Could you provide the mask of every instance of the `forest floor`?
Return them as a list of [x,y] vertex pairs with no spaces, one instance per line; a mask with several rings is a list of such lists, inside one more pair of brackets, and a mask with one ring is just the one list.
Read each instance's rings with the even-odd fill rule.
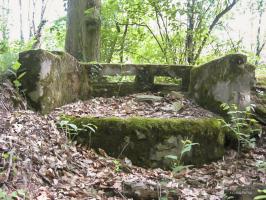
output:
[[[100,154],[70,142],[67,138],[56,126],[56,119],[59,113],[68,112],[80,115],[84,107],[92,105],[80,102],[57,109],[53,114],[43,116],[24,108],[26,107],[9,82],[5,82],[0,88],[0,154],[0,197],[5,195],[3,190],[10,194],[16,191],[16,199],[23,199],[24,194],[29,199],[45,200],[60,199],[64,200],[71,199],[155,199],[223,199],[225,190],[235,191],[239,187],[257,185],[266,186],[266,170],[257,168],[257,162],[261,160],[265,161],[266,153],[265,131],[257,147],[248,152],[239,155],[233,150],[228,150],[222,160],[197,168],[188,169],[178,174],[158,169],[148,169],[127,165],[124,161],[119,162],[114,158],[109,157],[103,150]],[[120,98],[120,103],[114,103],[112,99],[108,99],[114,107],[126,105],[130,102],[134,104],[131,97]],[[90,101],[99,101],[98,106],[104,105],[105,99],[98,98]],[[240,193],[247,193],[250,191],[242,189]],[[13,102],[19,102],[15,110]],[[117,114],[123,114],[124,110]]]

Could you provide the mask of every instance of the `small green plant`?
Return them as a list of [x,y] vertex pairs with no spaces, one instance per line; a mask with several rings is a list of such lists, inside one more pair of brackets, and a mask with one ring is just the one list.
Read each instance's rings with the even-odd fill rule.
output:
[[94,125],[90,123],[84,124],[83,123],[81,128],[76,125],[73,123],[72,123],[67,119],[63,119],[58,123],[60,128],[61,128],[66,135],[66,136],[72,140],[74,140],[76,136],[77,136],[80,131],[84,131],[88,132],[89,136],[89,149],[91,145],[91,134],[96,132],[97,127]]
[[71,121],[65,120],[61,120],[59,123],[60,128],[61,128],[68,138],[74,139],[75,136],[77,136],[79,128],[78,130],[78,128],[75,124],[71,123],[69,122]]
[[2,189],[0,187],[0,199],[2,200],[6,200],[21,199],[26,199],[26,192],[23,190],[19,190],[15,191],[10,194],[6,194],[8,193],[6,192]]
[[258,160],[260,161],[257,161],[256,165],[259,170],[266,171],[266,161]]
[[192,143],[192,141],[188,139],[184,140],[181,140],[183,146],[179,156],[173,155],[167,155],[166,158],[173,160],[173,166],[172,168],[173,172],[177,173],[189,167],[191,167],[191,165],[183,165],[182,161],[183,157],[186,153],[189,153],[192,149],[193,146],[198,145],[200,144],[198,143]]
[[121,162],[118,160],[113,160],[113,162],[115,166],[115,172],[117,173],[121,172]]
[[258,190],[258,193],[262,193],[260,194],[253,199],[256,200],[266,200],[266,189],[262,189],[264,190]]
[[88,131],[89,137],[89,149],[91,147],[92,137],[91,137],[93,132],[94,133],[95,133],[97,129],[97,126],[94,125],[90,123],[86,123],[88,124],[84,124],[83,123],[82,128],[81,130],[85,130]]
[[221,106],[227,113],[229,117],[229,123],[224,120],[221,122],[225,125],[223,126],[229,128],[232,132],[236,138],[238,143],[238,152],[240,152],[241,147],[246,148],[252,148],[256,145],[255,144],[256,141],[254,137],[252,138],[253,134],[261,131],[258,127],[258,122],[254,119],[252,117],[252,112],[251,114],[252,107],[248,107],[244,110],[239,110],[237,106],[235,104],[229,105],[225,103],[224,102]]

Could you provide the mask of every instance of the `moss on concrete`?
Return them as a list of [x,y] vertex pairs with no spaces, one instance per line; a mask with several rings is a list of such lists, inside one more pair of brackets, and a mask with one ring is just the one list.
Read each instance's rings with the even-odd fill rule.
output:
[[196,100],[198,104],[217,113],[225,114],[223,110],[220,108],[221,102],[229,103],[233,103],[239,105],[244,97],[245,102],[244,100],[243,104],[247,104],[248,100],[245,100],[246,96],[248,96],[251,88],[254,83],[253,79],[255,67],[253,65],[247,64],[247,58],[245,55],[237,54],[231,54],[226,56],[212,61],[201,66],[195,67],[191,70],[190,79],[189,92],[192,97]]
[[84,67],[80,67],[79,63],[75,59],[75,58],[64,52],[50,52],[41,49],[37,50],[32,50],[21,53],[20,52],[19,61],[22,65],[18,71],[18,76],[26,71],[26,74],[20,79],[22,87],[25,91],[26,96],[30,104],[34,109],[43,113],[47,113],[55,108],[80,99],[87,99],[90,94],[91,88],[89,84],[88,75]]
[[[168,167],[164,165],[163,158],[155,160],[153,159],[154,155],[152,154],[165,154],[173,152],[180,153],[180,139],[189,139],[194,142],[200,143],[200,145],[194,147],[191,153],[184,158],[185,163],[199,165],[220,159],[223,155],[224,151],[224,143],[225,133],[222,128],[221,122],[217,119],[165,119],[143,118],[131,118],[127,119],[115,118],[93,118],[87,117],[83,118],[67,117],[72,122],[82,129],[82,124],[92,123],[98,127],[97,132],[92,135],[92,148],[102,148],[111,156],[116,157],[120,155],[126,156],[133,161],[133,163],[140,166],[153,167]],[[87,131],[80,131],[77,139],[79,143],[88,144],[90,139]],[[177,140],[176,143],[176,147],[174,143],[169,143],[169,138],[173,138]]]

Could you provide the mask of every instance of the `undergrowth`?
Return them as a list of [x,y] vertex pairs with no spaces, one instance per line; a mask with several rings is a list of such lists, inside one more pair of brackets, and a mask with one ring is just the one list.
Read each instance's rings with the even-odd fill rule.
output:
[[191,165],[184,165],[183,161],[182,163],[183,156],[191,151],[193,146],[198,145],[200,144],[198,143],[193,143],[191,140],[187,139],[185,140],[181,140],[182,146],[182,147],[181,151],[179,155],[167,155],[166,158],[168,158],[172,160],[173,162],[172,171],[175,173],[177,173],[187,168],[193,166]]
[[256,147],[255,146],[256,141],[255,136],[256,135],[261,133],[261,129],[258,123],[254,118],[253,113],[252,115],[253,107],[251,106],[247,107],[243,110],[241,110],[234,104],[229,105],[224,103],[220,106],[227,112],[229,119],[227,120],[221,120],[225,127],[229,129],[237,140],[237,146],[238,154],[241,150],[248,149]]

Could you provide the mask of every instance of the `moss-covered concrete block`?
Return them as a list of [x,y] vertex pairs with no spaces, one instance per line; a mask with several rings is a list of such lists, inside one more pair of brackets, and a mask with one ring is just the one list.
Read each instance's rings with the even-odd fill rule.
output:
[[188,91],[189,84],[190,80],[190,71],[193,66],[183,65],[171,65],[149,64],[115,64],[93,63],[95,64],[87,63],[81,63],[81,65],[87,68],[92,77],[96,80],[102,80],[102,77],[107,76],[118,76],[116,75],[125,76],[135,76],[135,87],[139,92],[153,90],[155,86],[154,81],[155,76],[163,76],[175,78],[182,78],[182,84],[180,89],[184,91]]
[[19,58],[21,65],[18,71],[18,76],[25,73],[20,79],[23,89],[30,104],[34,109],[43,113],[47,113],[55,108],[79,99],[85,99],[89,97],[90,93],[90,87],[87,73],[85,68],[80,66],[76,59],[67,53],[61,52],[50,52],[40,49],[38,50],[32,50],[20,53]]
[[170,119],[138,118],[130,118],[126,119],[116,118],[95,118],[87,117],[83,118],[67,117],[70,122],[75,124],[80,128],[89,123],[96,125],[98,127],[97,131],[90,136],[89,131],[83,130],[80,131],[77,138],[78,142],[84,144],[91,144],[91,147],[104,149],[108,154],[114,157],[127,157],[132,160],[133,163],[140,166],[170,168],[169,161],[164,156],[171,155],[180,155],[182,147],[181,140],[190,139],[191,141],[201,144],[193,147],[191,152],[185,156],[183,161],[187,164],[199,165],[220,159],[224,153],[224,144],[225,132],[219,119]]
[[235,104],[242,108],[250,105],[251,101],[250,98],[251,94],[251,90],[255,83],[255,67],[247,63],[247,56],[240,54],[231,54],[212,61],[203,65],[196,67],[191,70],[190,84],[189,89],[190,94],[200,105],[213,111],[218,113],[222,113],[220,106],[221,103]]

